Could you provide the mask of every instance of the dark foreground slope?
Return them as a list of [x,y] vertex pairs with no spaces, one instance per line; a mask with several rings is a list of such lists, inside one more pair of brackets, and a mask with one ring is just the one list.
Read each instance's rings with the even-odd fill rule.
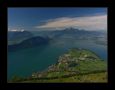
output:
[[15,82],[28,83],[33,83],[37,82],[35,83],[54,82],[79,82],[77,83],[82,82],[107,82],[107,62],[102,60],[94,53],[88,50],[80,49],[72,49],[70,50],[66,53],[64,55],[60,56],[57,63],[50,66],[45,70],[43,72],[39,72],[33,73],[31,77],[25,78],[18,78],[18,77],[13,79],[11,82]]

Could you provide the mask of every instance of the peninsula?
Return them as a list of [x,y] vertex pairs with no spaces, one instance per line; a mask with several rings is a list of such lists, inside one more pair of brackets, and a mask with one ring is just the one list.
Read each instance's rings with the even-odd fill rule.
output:
[[25,78],[14,78],[12,82],[30,83],[41,83],[60,82],[58,83],[67,82],[69,83],[72,82],[78,83],[81,82],[79,83],[83,82],[81,83],[88,82],[107,82],[107,62],[103,60],[93,52],[88,50],[82,49],[71,49],[66,52],[68,53],[66,53],[61,56],[59,56],[59,58],[57,62],[57,63],[54,64],[50,66],[45,70],[41,72],[34,72],[31,77]]

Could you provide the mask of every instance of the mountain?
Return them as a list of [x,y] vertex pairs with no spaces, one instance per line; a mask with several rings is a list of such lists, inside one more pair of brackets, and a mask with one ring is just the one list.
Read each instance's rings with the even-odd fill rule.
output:
[[93,31],[83,30],[72,28],[66,28],[62,30],[47,31],[38,31],[38,35],[41,36],[47,36],[51,38],[51,39],[58,38],[69,38],[82,39],[93,39],[107,36],[107,32],[106,34],[105,32],[100,30],[101,31]]
[[39,36],[35,37],[33,37],[22,41],[21,43],[12,45],[8,45],[8,51],[13,51],[20,50],[26,48],[36,47],[36,46],[48,44],[49,40],[48,38],[44,38]]
[[16,44],[19,43],[24,40],[30,38],[34,36],[31,32],[27,31],[8,31],[8,45]]
[[31,32],[27,31],[18,31],[12,32],[14,31],[9,31],[8,34],[8,40],[14,40],[26,38],[33,37],[33,34]]
[[66,29],[55,32],[53,32],[54,36],[54,37],[59,38],[68,38],[69,37],[79,39],[86,39],[91,38],[100,37],[105,34],[99,31],[90,31],[82,30],[71,28],[66,28]]

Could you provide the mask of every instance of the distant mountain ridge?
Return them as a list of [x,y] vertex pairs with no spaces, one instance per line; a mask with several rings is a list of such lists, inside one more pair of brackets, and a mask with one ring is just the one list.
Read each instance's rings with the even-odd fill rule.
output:
[[83,30],[72,28],[66,28],[62,30],[58,30],[46,31],[35,31],[35,33],[33,33],[30,31],[26,31],[20,32],[22,31],[18,32],[20,31],[12,32],[8,32],[8,40],[13,40],[25,38],[29,38],[35,36],[33,35],[37,33],[36,37],[37,36],[45,37],[49,37],[53,39],[54,38],[66,38],[70,37],[79,39],[84,38],[89,38],[102,37],[106,37],[107,35],[107,33],[103,31],[99,30],[101,31],[91,31],[85,30],[81,29]]
[[48,38],[44,38],[39,36],[35,37],[33,37],[25,40],[18,44],[10,45],[8,45],[8,51],[15,51],[20,50],[25,48],[29,48],[36,47],[40,45],[43,45],[48,44],[49,40]]
[[104,43],[108,42],[107,41],[107,32],[101,31],[102,30],[98,31],[93,31],[83,30],[72,28],[68,28],[61,30],[45,31],[25,31],[21,32],[23,31],[8,32],[8,45],[11,45],[18,44],[24,40],[31,38],[35,36],[38,36],[46,38],[55,39],[55,40],[57,39],[61,39],[65,38],[68,39],[68,38],[72,39],[76,39],[85,40],[85,39],[96,40],[95,42],[97,43],[98,41],[100,44],[100,41]]
[[12,32],[14,31],[8,31],[8,40],[15,40],[20,39],[33,37],[34,36],[31,32],[27,31],[18,31]]
[[83,37],[83,39],[92,38],[101,37],[105,37],[107,33],[103,31],[99,30],[101,31],[93,31],[83,30],[72,28],[65,28],[67,29],[60,30],[46,31],[37,31],[39,32],[38,35],[41,36],[47,36],[51,38],[68,38],[69,37],[78,39],[82,39]]
[[30,33],[32,32],[26,31],[8,31],[8,45],[18,44],[24,40],[28,39],[35,36],[33,35],[35,34]]

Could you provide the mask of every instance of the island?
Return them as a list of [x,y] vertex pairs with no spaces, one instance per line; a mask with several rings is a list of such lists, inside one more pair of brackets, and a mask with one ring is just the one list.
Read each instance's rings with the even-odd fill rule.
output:
[[67,52],[58,58],[57,63],[53,64],[50,66],[45,70],[41,72],[34,72],[30,77],[24,78],[15,77],[10,81],[8,82],[13,83],[11,82],[20,83],[74,83],[72,82],[77,83],[96,83],[94,82],[98,83],[102,82],[103,83],[107,83],[107,76],[108,78],[107,71],[107,61],[103,60],[93,52],[89,50],[78,48],[74,48],[67,51]]

